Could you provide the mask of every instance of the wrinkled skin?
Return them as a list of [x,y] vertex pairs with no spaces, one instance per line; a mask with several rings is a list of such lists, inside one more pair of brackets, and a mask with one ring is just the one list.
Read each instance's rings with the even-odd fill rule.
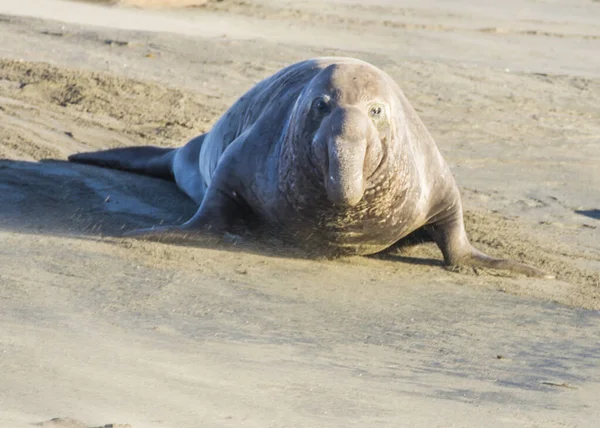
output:
[[193,139],[185,146],[176,150],[151,147],[136,147],[73,155],[70,160],[174,179],[180,188],[200,205],[196,214],[183,225],[135,231],[130,234],[144,237],[185,236],[191,233],[224,233],[240,222],[249,222],[268,229],[304,248],[312,254],[335,256],[354,254],[371,254],[388,248],[413,231],[424,227],[441,249],[446,264],[499,268],[531,276],[550,276],[537,269],[515,261],[490,258],[472,247],[465,233],[460,195],[453,177],[432,138],[396,83],[384,72],[367,63],[349,58],[319,58],[292,65],[259,83],[241,98],[220,118],[211,131]]

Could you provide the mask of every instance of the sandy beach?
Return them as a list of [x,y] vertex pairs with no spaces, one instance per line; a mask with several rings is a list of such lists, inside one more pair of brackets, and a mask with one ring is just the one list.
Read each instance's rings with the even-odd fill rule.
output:
[[[0,0],[0,427],[113,428],[282,427],[594,427],[600,419],[600,1],[591,0],[478,2],[474,0],[292,2],[288,0],[108,1]],[[167,181],[65,162],[75,152],[136,145],[177,147],[208,129],[234,101],[257,82],[292,62],[327,55],[358,57],[383,69],[398,82],[434,137],[460,185],[470,240],[485,252],[530,263],[557,275],[555,280],[530,279],[482,269],[445,270],[439,249],[430,242],[381,255],[328,261],[307,259],[260,243],[215,242],[197,246],[158,243],[117,237],[122,230],[184,222],[197,207]]]

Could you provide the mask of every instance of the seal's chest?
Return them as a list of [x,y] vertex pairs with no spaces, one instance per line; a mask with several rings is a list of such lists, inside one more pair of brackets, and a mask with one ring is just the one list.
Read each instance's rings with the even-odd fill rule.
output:
[[360,236],[366,239],[375,239],[379,237],[388,235],[396,230],[400,224],[397,218],[393,217],[391,211],[382,208],[366,206],[363,210],[347,210],[329,213],[322,218],[318,227],[326,234],[331,235],[333,239],[337,237],[352,236]]
[[331,206],[323,207],[319,209],[307,210],[302,213],[303,219],[301,229],[297,231],[303,235],[304,246],[308,246],[312,249],[318,249],[331,255],[368,254],[378,252],[388,247],[410,232],[411,216],[404,212],[401,205],[393,205],[389,202],[379,200],[371,201],[367,199],[356,206],[342,209]]

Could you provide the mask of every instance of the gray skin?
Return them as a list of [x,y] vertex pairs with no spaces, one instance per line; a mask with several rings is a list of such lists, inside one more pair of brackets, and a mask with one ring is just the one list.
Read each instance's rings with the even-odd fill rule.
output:
[[412,232],[424,227],[441,249],[446,264],[503,269],[530,276],[551,277],[538,269],[515,261],[489,257],[472,247],[465,233],[460,195],[454,179],[431,136],[398,86],[385,72],[365,62],[349,58],[316,58],[291,65],[259,83],[238,100],[218,121],[211,131],[195,138],[182,148],[134,147],[71,155],[70,161],[115,168],[175,180],[180,189],[200,205],[195,215],[185,224],[133,231],[128,234],[141,237],[184,236],[195,233],[224,233],[241,223],[261,226],[314,254],[329,257],[372,254],[390,247]]

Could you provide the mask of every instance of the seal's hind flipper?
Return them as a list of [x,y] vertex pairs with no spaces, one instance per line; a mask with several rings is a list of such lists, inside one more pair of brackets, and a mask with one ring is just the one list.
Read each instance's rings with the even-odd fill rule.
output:
[[140,146],[136,147],[131,147],[111,149],[102,151],[73,154],[67,158],[71,162],[89,164],[114,169],[122,170],[155,177],[171,180],[174,178],[172,165],[176,149],[155,147],[153,146]]

